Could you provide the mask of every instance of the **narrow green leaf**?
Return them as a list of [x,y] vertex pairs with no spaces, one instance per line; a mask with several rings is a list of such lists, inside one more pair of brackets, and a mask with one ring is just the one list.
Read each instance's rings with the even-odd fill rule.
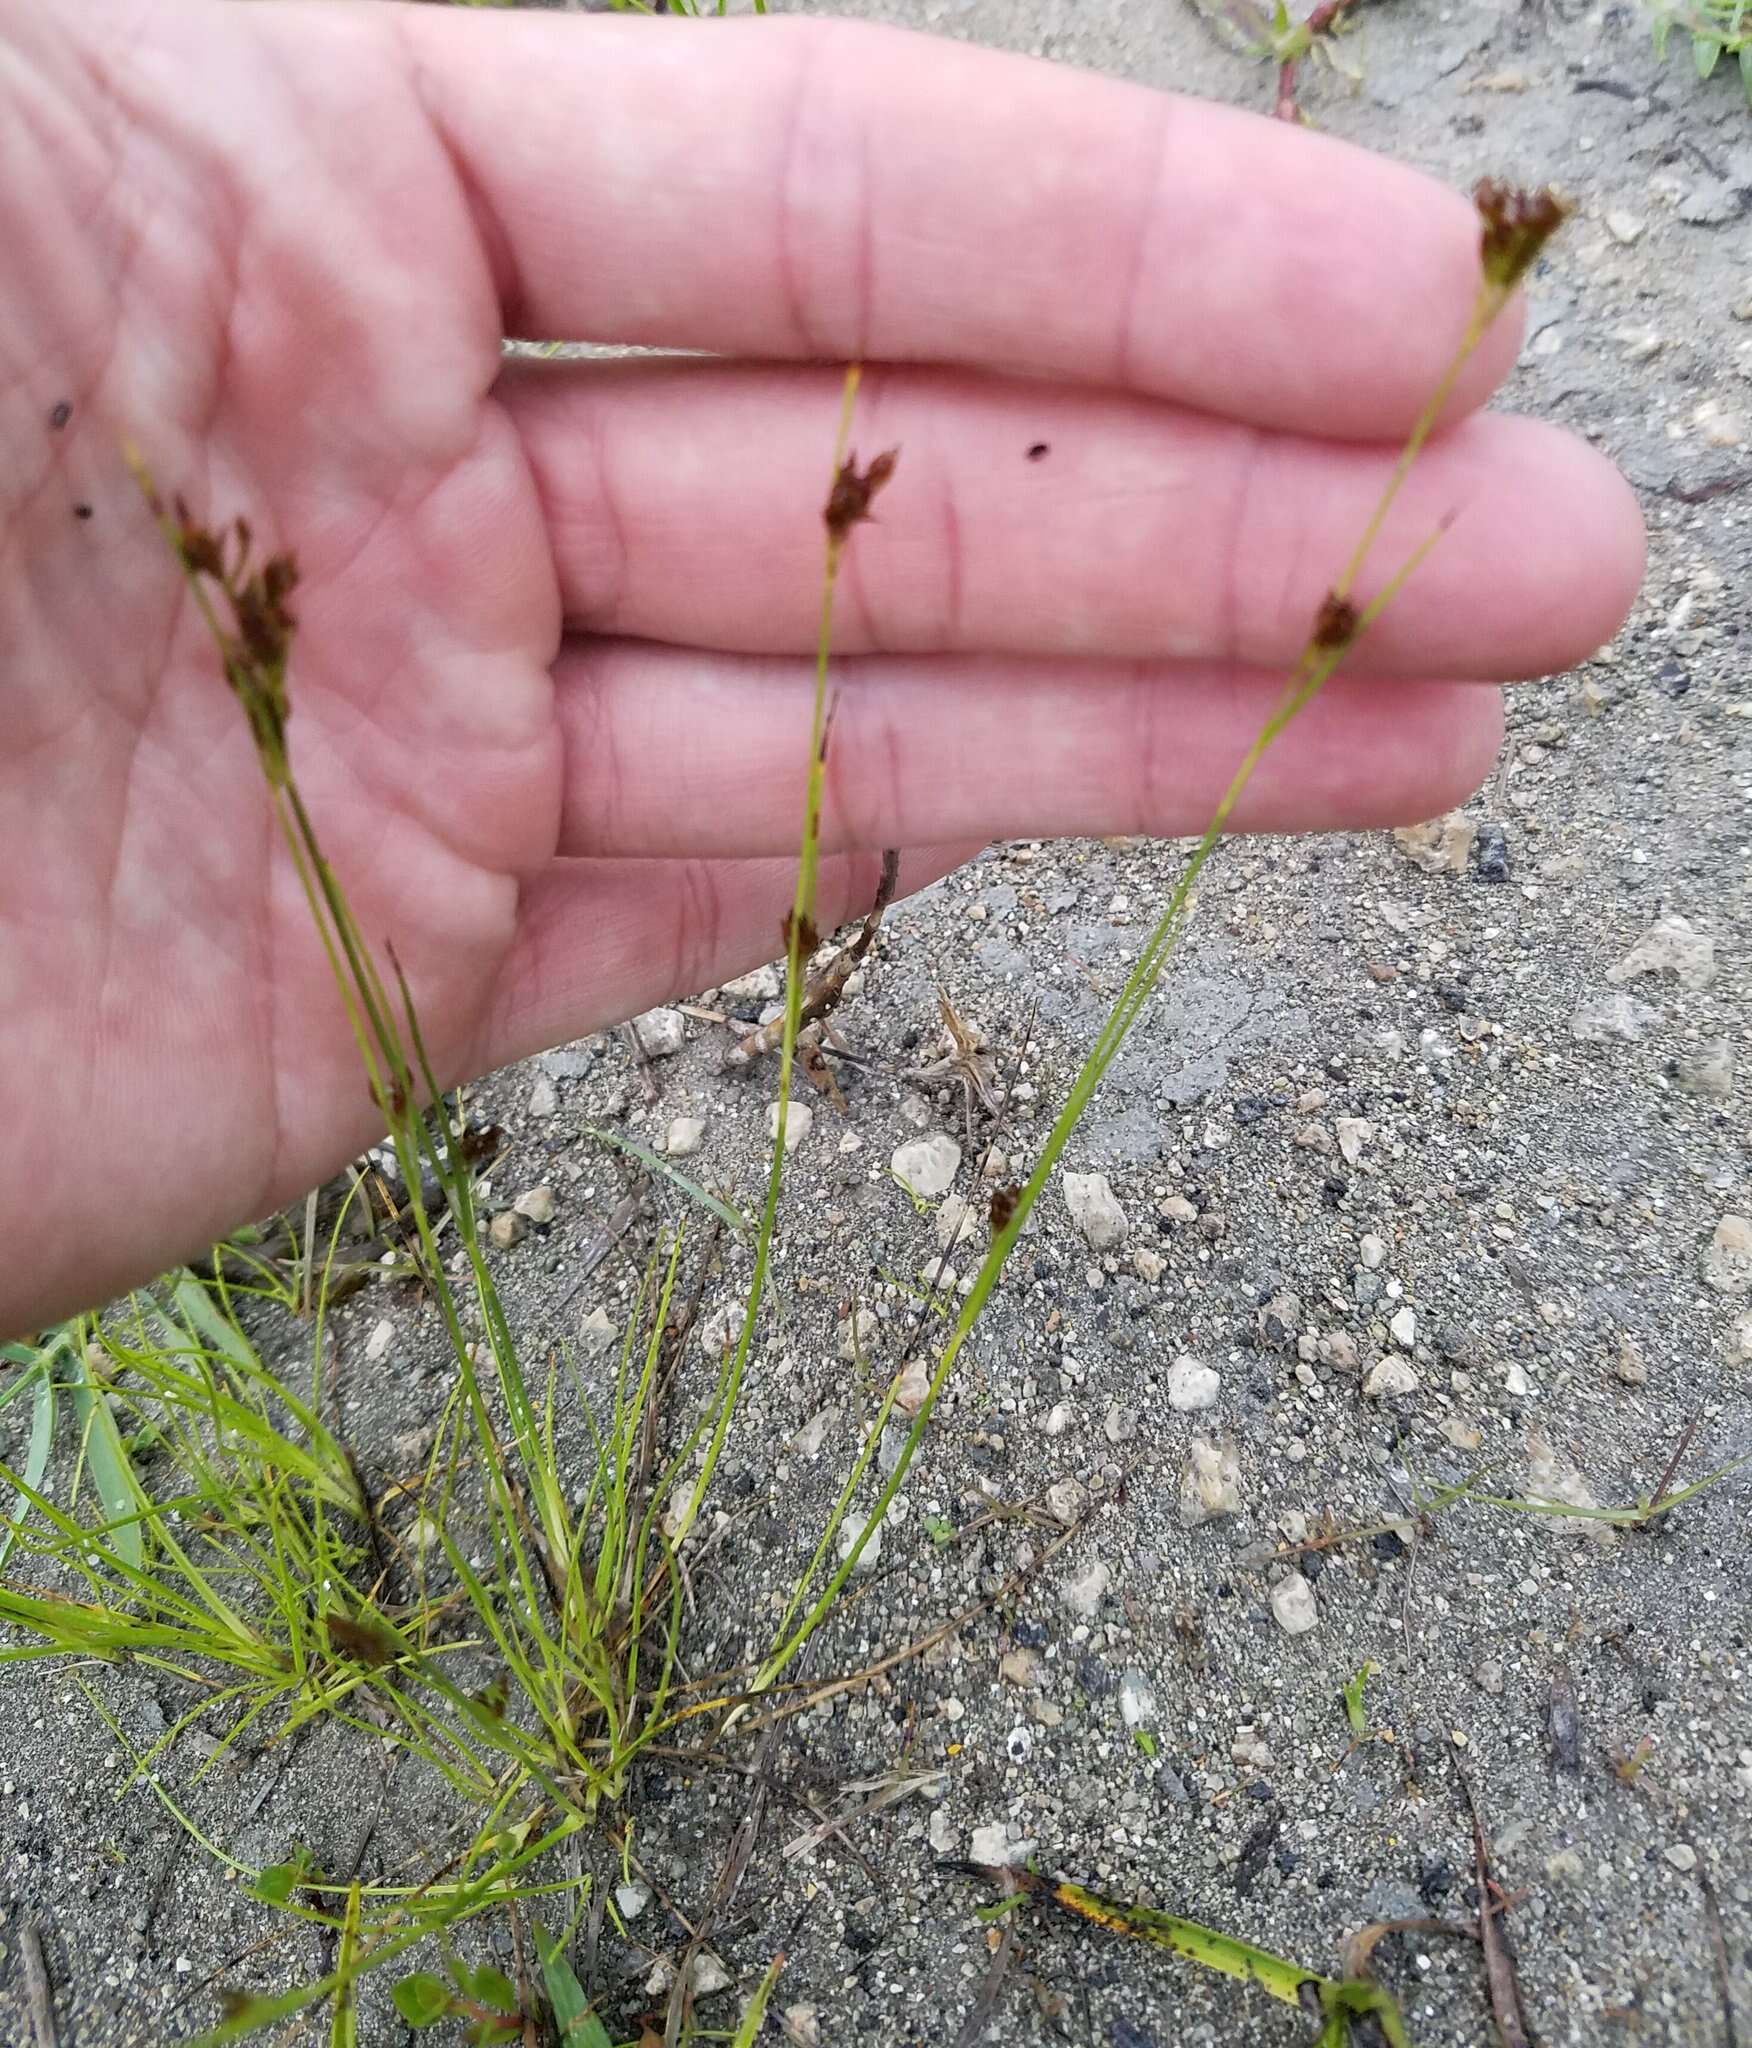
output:
[[721,1220],[738,1238],[746,1239],[752,1230],[749,1219],[729,1204],[705,1190],[701,1185],[640,1142],[600,1127],[585,1125],[586,1135],[637,1160],[649,1170],[666,1178],[691,1199]]
[[1692,52],[1697,75],[1700,80],[1708,80],[1716,68],[1722,53],[1723,45],[1719,39],[1705,35],[1694,35],[1692,41]]
[[1364,1664],[1342,1688],[1343,1703],[1347,1721],[1355,1740],[1360,1743],[1367,1738],[1367,1718],[1365,1702],[1365,1693],[1368,1681],[1380,1668],[1371,1660]]
[[75,1406],[95,1483],[108,1520],[115,1525],[103,1539],[122,1561],[137,1571],[143,1568],[145,1547],[139,1515],[150,1508],[133,1474],[103,1387],[82,1349],[73,1349],[77,1375],[74,1384]]
[[53,1438],[55,1410],[55,1384],[52,1366],[54,1351],[46,1350],[14,1380],[8,1381],[0,1395],[0,1406],[29,1389],[33,1399],[31,1431],[13,1513],[0,1532],[0,1568],[3,1568],[15,1537],[26,1516],[29,1503],[27,1490],[41,1489]]
[[782,1952],[775,1956],[744,2012],[731,2044],[731,2048],[753,2048],[762,2025],[770,1996],[786,1960]]
[[974,1918],[985,1924],[992,1924],[1001,1921],[1022,1908],[1027,1902],[1027,1893],[1017,1890],[991,1902],[982,1903],[974,1907]]
[[340,1979],[335,1991],[330,2032],[330,2048],[359,2048],[357,2025],[357,1986],[360,1967],[361,1885],[355,1880],[348,1888],[337,1960],[337,1973]]
[[268,2000],[258,1994],[233,1988],[220,1988],[219,1999],[222,2017],[227,2024],[248,2028],[267,2023],[269,2012]]
[[611,2037],[593,2012],[585,1992],[562,1949],[539,1920],[532,1923],[548,2001],[552,2009],[562,2048],[613,2048]]
[[261,1360],[236,1324],[216,1307],[209,1292],[191,1270],[183,1269],[172,1281],[172,1298],[178,1312],[191,1327],[191,1331],[217,1355],[223,1357],[248,1378],[261,1372]]

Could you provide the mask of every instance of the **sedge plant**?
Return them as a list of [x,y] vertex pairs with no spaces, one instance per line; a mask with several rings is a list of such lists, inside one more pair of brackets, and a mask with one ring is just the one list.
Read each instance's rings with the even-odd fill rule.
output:
[[[861,466],[848,450],[860,373],[848,372],[835,442],[798,878],[785,933],[787,985],[774,1140],[742,1324],[691,1427],[659,1465],[649,1454],[682,1253],[679,1233],[649,1261],[599,1422],[580,1381],[574,1389],[593,1435],[587,1487],[567,1492],[560,1361],[531,1382],[482,1247],[471,1165],[422,1041],[415,1005],[392,951],[381,965],[357,925],[298,790],[288,739],[294,557],[255,558],[245,522],[217,533],[138,475],[252,733],[272,816],[321,938],[406,1190],[410,1257],[432,1299],[454,1362],[454,1384],[417,1490],[419,1536],[387,1567],[382,1519],[323,1410],[320,1283],[309,1392],[295,1394],[253,1352],[218,1270],[211,1287],[190,1275],[30,1357],[31,1393],[51,1432],[57,1390],[83,1391],[76,1491],[65,1506],[51,1498],[36,1440],[12,1483],[25,1506],[8,1539],[51,1583],[0,1580],[0,1619],[24,1635],[0,1654],[146,1658],[189,1682],[195,1701],[164,1742],[203,1714],[225,1721],[224,1748],[247,1733],[280,1741],[319,1712],[387,1737],[438,1771],[475,1815],[466,1846],[440,1869],[395,1885],[332,1880],[300,1859],[248,1874],[257,1897],[337,1935],[337,1966],[319,1981],[270,1998],[239,1992],[209,2042],[228,2041],[332,1999],[333,2039],[355,2039],[358,1981],[484,1911],[579,1888],[546,1860],[626,1793],[631,1766],[663,1736],[701,1713],[739,1713],[786,1678],[831,1611],[907,1474],[944,1387],[1091,1098],[1158,984],[1203,870],[1259,763],[1397,595],[1437,534],[1364,600],[1357,589],[1386,515],[1471,354],[1564,214],[1557,199],[1480,186],[1481,281],[1470,319],[1364,533],[1319,610],[1297,664],[1192,853],[1025,1181],[992,1197],[992,1244],[940,1350],[898,1458],[834,1571],[822,1576],[893,1413],[900,1381],[889,1384],[815,1550],[744,1693],[701,1700],[677,1675],[684,1593],[678,1553],[698,1520],[728,1440],[770,1280],[808,963],[821,941],[815,922],[835,594],[846,547],[897,466],[892,450]],[[464,2014],[484,2039],[511,2022],[501,1983],[461,1964],[401,1979],[403,2017]],[[1319,1991],[1323,2041],[1346,2041],[1352,2016],[1387,2026],[1378,2000],[1265,1958]],[[537,1941],[549,2000],[598,2048],[558,1941]],[[1129,1930],[1224,1969],[1223,1936],[1179,1923]],[[454,1285],[437,1237],[446,1215],[462,1254],[467,1292]],[[96,1479],[101,1514],[77,1512],[79,1477]],[[770,1974],[737,2038],[758,2029]]]
[[[482,1818],[455,1874],[406,1885],[336,1893],[317,1871],[254,1873],[260,1895],[334,1923],[343,1959],[329,1979],[276,2001],[240,1995],[214,2040],[230,2039],[324,1996],[350,2012],[355,1980],[452,1921],[524,1893],[530,1866],[625,1790],[632,1763],[669,1724],[684,1590],[675,1555],[698,1511],[729,1424],[747,1346],[727,1358],[718,1391],[658,1468],[648,1456],[683,1245],[679,1231],[648,1263],[599,1420],[569,1358],[563,1362],[591,1439],[583,1493],[567,1493],[561,1359],[536,1384],[526,1374],[482,1246],[468,1149],[431,1071],[410,997],[392,953],[381,966],[359,931],[298,790],[288,738],[293,557],[256,561],[246,523],[215,534],[178,501],[166,505],[140,463],[136,469],[254,738],[271,810],[322,941],[400,1172],[413,1261],[446,1335],[455,1375],[402,1540],[390,1529],[325,1415],[324,1323],[340,1219],[313,1300],[309,1387],[267,1369],[249,1341],[219,1260],[209,1281],[187,1273],[19,1354],[7,1395],[33,1399],[32,1438],[21,1470],[0,1473],[20,1499],[0,1588],[1,1660],[48,1656],[139,1662],[185,1683],[193,1701],[128,1776],[154,1785],[156,1760],[198,1720],[221,1729],[206,1769],[242,1742],[283,1744],[319,1714],[388,1740],[424,1761]],[[57,1402],[65,1392],[81,1422],[72,1478],[55,1499],[46,1477]],[[446,1217],[462,1249],[468,1293],[454,1284],[438,1241]],[[664,1508],[701,1447],[704,1467],[677,1517]],[[435,1180],[444,1204],[436,1214],[421,1190]]]

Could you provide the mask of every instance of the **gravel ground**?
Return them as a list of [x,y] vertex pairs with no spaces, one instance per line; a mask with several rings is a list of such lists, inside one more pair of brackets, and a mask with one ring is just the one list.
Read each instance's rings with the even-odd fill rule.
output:
[[[924,1656],[785,1725],[764,1760],[777,1791],[718,1954],[743,1987],[781,1947],[795,2039],[841,2045],[951,2041],[990,1964],[978,1887],[939,1864],[1031,1841],[1041,1864],[1334,1970],[1343,1936],[1378,1918],[1469,1918],[1473,1847],[1456,1771],[1477,1787],[1535,2039],[1550,2044],[1727,2044],[1752,2037],[1752,1601],[1747,1478],[1730,1479],[1645,1534],[1464,1504],[1420,1522],[1413,1497],[1487,1467],[1496,1489],[1623,1505],[1654,1489],[1690,1420],[1689,1477],[1752,1451],[1752,1225],[1746,1140],[1752,708],[1739,653],[1752,483],[1752,122],[1733,82],[1659,69],[1634,9],[1401,1],[1346,41],[1363,83],[1311,73],[1304,97],[1320,124],[1466,184],[1482,172],[1559,181],[1581,204],[1535,285],[1529,347],[1510,400],[1597,439],[1640,487],[1653,538],[1648,586],[1619,642],[1581,671],[1517,692],[1500,769],[1463,824],[1415,849],[1384,835],[1233,845],[1211,865],[1180,957],[1072,1147],[1070,1182],[1042,1202],[850,1605],[822,1633],[810,1671],[825,1678],[908,1643],[1021,1571],[1024,1590]],[[696,1669],[759,1650],[913,1323],[939,1234],[889,1171],[902,1144],[960,1145],[959,1190],[977,1192],[965,1091],[943,1073],[938,990],[985,1036],[1008,1099],[997,1144],[1027,1162],[1175,873],[1182,849],[1138,842],[1003,846],[893,914],[838,1027],[849,1050],[845,1115],[819,1099],[791,1164],[778,1300],[730,1451],[721,1522],[695,1568]],[[94,2048],[170,2040],[212,2014],[208,1974],[281,1982],[322,1962],[314,1935],[238,1965],[269,1921],[141,1788],[118,1801],[116,1748],[65,1673],[12,1667],[0,1784],[0,2036],[26,2041],[25,1926],[39,1929],[64,2042]],[[555,1215],[499,1257],[512,1314],[533,1348],[620,1320],[647,1237],[577,1278],[630,1174],[582,1132],[592,1122],[693,1153],[690,1173],[755,1199],[773,1075],[722,1076],[723,1028],[688,1017],[684,1049],[641,1066],[621,1034],[552,1053],[483,1092],[515,1142],[492,1198],[552,1187]],[[1112,2047],[1308,2039],[1308,2024],[1251,1988],[1043,1913],[1027,1921],[987,2039]],[[194,1786],[195,1757],[171,1758],[165,1784],[243,1865],[306,1841],[325,1867],[383,1871],[446,1828],[442,1799],[341,1730]],[[902,0],[856,10],[1263,107],[1273,80],[1167,0]],[[336,1327],[349,1427],[374,1474],[394,1472],[442,1394],[433,1321],[401,1294],[355,1301]],[[650,1772],[636,1809],[639,1852],[678,1906],[699,1910],[748,1796],[742,1777]],[[1493,2038],[1475,1944],[1414,1932],[1377,1953],[1420,2048],[1466,2048]],[[95,1679],[131,1741],[148,1741],[180,1701],[137,1673]],[[614,2010],[630,2016],[652,1957],[606,1940],[600,1960]],[[1339,1688],[1369,1661],[1369,1741],[1352,1749]],[[726,1255],[703,1304],[730,1314],[746,1269]],[[857,1816],[869,1783],[919,1780],[880,1814]],[[656,1951],[675,1939],[656,1903],[632,1927]],[[362,2039],[401,2042],[402,2025],[369,2002]],[[1381,1526],[1374,1536],[1296,1551],[1334,1529]],[[1036,1507],[948,1539],[1001,1502]],[[846,1825],[810,1848],[811,1805]],[[758,980],[722,1001],[758,1010]],[[1632,1782],[1614,1764],[1652,1742]]]

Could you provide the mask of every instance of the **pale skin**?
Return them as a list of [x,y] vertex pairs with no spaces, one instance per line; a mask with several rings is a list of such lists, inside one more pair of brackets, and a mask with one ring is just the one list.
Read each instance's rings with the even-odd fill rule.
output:
[[[848,553],[824,842],[823,927],[861,912],[889,844],[915,887],[993,836],[1198,831],[1257,725],[1461,328],[1476,286],[1476,226],[1465,198],[1319,135],[1022,60],[839,23],[642,21],[271,0],[0,0],[0,1076],[0,1335],[102,1300],[321,1180],[381,1127],[235,707],[121,451],[136,442],[166,491],[299,557],[291,745],[307,804],[367,934],[396,943],[444,1080],[457,1081],[747,968],[777,952],[799,833],[826,480],[844,360],[867,360],[856,445],[902,448],[899,472]],[[1503,681],[1565,668],[1613,633],[1642,573],[1642,529],[1628,489],[1588,447],[1538,423],[1478,412],[1515,353],[1514,313],[1487,340],[1359,585],[1365,596],[1440,519],[1453,525],[1399,604],[1257,775],[1237,824],[1270,832],[1411,822],[1463,800],[1493,762]],[[710,361],[502,365],[504,334],[703,351]]]

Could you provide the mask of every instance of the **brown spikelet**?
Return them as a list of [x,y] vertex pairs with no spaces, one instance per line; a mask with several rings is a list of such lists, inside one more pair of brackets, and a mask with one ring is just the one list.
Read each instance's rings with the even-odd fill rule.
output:
[[176,539],[177,550],[185,569],[192,575],[205,575],[220,580],[224,573],[220,544],[210,531],[188,518],[179,500]]
[[865,471],[859,472],[855,452],[850,454],[836,475],[823,515],[830,541],[835,546],[843,545],[854,525],[872,518],[870,503],[892,477],[900,450],[893,448],[873,457]]
[[1357,607],[1350,599],[1330,591],[1322,600],[1311,635],[1311,647],[1323,653],[1341,652],[1350,646],[1357,633],[1360,615]]
[[1572,208],[1549,185],[1529,190],[1484,178],[1476,185],[1473,196],[1481,221],[1481,260],[1487,282],[1503,291],[1511,290],[1523,277]]
[[989,1220],[994,1236],[999,1235],[1005,1230],[1013,1218],[1019,1202],[1019,1191],[1012,1187],[1002,1187],[993,1192],[989,1205]]

